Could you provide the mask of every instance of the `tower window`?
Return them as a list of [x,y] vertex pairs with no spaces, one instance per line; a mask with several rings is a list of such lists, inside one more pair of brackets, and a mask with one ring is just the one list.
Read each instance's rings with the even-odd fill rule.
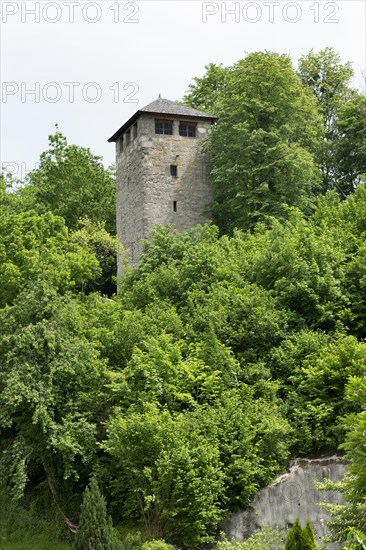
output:
[[133,139],[136,139],[137,137],[137,124],[136,122],[133,126]]
[[181,136],[192,137],[196,137],[196,124],[182,123],[182,121],[179,125],[179,135]]
[[173,124],[171,121],[155,120],[155,133],[158,134],[173,135]]
[[174,177],[177,177],[178,173],[177,175],[177,165],[170,165],[170,175]]
[[130,135],[131,133],[129,129],[126,133],[126,147],[130,145]]
[[173,212],[177,212],[177,201],[173,201]]

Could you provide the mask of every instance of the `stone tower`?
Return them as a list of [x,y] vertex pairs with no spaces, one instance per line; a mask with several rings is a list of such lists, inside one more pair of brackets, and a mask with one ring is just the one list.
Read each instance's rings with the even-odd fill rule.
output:
[[[208,175],[207,158],[202,149],[202,144],[217,117],[160,97],[137,112],[107,141],[116,143],[117,191],[117,236],[127,251],[127,259],[130,264],[137,264],[141,249],[140,240],[149,238],[153,226],[157,224],[173,224],[177,230],[184,231],[199,223],[203,223],[210,219],[209,208],[212,201],[212,186]],[[122,274],[122,262],[119,258],[118,275]]]

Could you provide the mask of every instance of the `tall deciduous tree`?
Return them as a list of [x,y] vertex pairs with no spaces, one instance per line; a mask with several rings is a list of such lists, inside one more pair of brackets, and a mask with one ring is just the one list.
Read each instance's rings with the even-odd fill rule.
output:
[[222,98],[228,86],[229,75],[232,69],[231,67],[223,67],[223,64],[218,65],[211,63],[205,66],[206,71],[203,77],[197,77],[193,79],[194,83],[189,85],[189,89],[183,98],[183,102],[192,107],[201,110],[214,114],[218,113],[218,105]]
[[[97,423],[105,403],[106,363],[102,360],[93,335],[98,309],[109,308],[110,304],[91,296],[79,301],[69,296],[60,296],[54,287],[41,279],[21,292],[12,306],[0,309],[0,357],[1,361],[0,380],[0,427],[2,431],[2,452],[0,456],[0,465],[14,491],[14,496],[20,496],[26,484],[29,470],[40,476],[55,467],[58,476],[64,479],[78,479],[85,468],[90,468],[96,452]],[[11,468],[5,468],[10,462]]]
[[338,137],[336,156],[338,167],[340,183],[347,192],[351,192],[356,185],[366,180],[366,96],[355,95],[355,97],[343,105],[339,108],[337,124]]
[[317,101],[320,112],[323,118],[325,133],[325,139],[319,145],[317,157],[321,167],[324,191],[335,187],[340,194],[344,196],[349,193],[349,188],[341,184],[338,180],[339,175],[337,166],[336,147],[339,135],[336,123],[340,107],[353,96],[349,84],[350,80],[353,75],[353,71],[350,62],[342,64],[340,56],[330,46],[316,53],[312,49],[307,55],[300,57],[298,73],[303,84],[310,89]]
[[41,212],[49,210],[65,219],[66,225],[72,229],[77,228],[79,219],[88,218],[95,223],[102,222],[110,233],[115,233],[115,186],[113,174],[110,170],[105,169],[100,158],[91,153],[90,149],[68,144],[66,138],[57,129],[54,135],[49,136],[49,149],[41,154],[39,167],[29,174],[28,183],[23,192]]
[[349,62],[342,64],[340,55],[335,52],[333,48],[328,47],[316,53],[312,49],[308,54],[301,57],[299,61],[299,75],[302,81],[312,92],[319,102],[320,108],[327,130],[331,129],[336,118],[339,106],[350,97],[351,91],[349,87],[349,82],[354,73]]
[[[311,205],[311,194],[316,190],[318,183],[318,172],[313,157],[321,132],[321,120],[317,112],[316,103],[309,92],[305,90],[293,69],[289,57],[272,53],[256,52],[237,62],[225,75],[226,81],[225,90],[215,107],[219,120],[211,135],[208,149],[212,157],[212,174],[215,198],[213,208],[217,222],[223,231],[230,231],[237,227],[246,229],[269,216],[286,217],[286,205],[294,205],[306,210]],[[202,79],[195,90],[192,86],[190,97],[201,96],[204,89]],[[213,78],[212,74],[207,74],[205,84]],[[216,101],[209,89],[209,99]]]

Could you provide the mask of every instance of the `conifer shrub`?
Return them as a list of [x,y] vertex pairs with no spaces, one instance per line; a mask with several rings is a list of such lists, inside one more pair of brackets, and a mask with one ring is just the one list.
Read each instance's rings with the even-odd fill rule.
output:
[[285,550],[317,550],[314,533],[308,521],[306,528],[302,528],[298,518],[295,523],[288,533],[286,540]]
[[112,522],[110,516],[107,516],[106,502],[99,488],[96,478],[92,477],[89,487],[85,489],[82,503],[78,529],[75,538],[74,550],[115,550],[116,546],[113,534]]
[[304,530],[306,534],[308,541],[308,542],[312,544],[312,546],[311,548],[315,550],[317,549],[316,539],[314,531],[310,524],[310,522],[308,521]]

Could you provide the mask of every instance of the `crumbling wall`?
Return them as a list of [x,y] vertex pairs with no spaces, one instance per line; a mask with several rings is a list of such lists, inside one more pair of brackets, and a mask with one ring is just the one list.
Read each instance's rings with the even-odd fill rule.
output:
[[[234,513],[222,526],[228,538],[235,538],[242,541],[255,531],[266,526],[274,527],[276,524],[281,528],[291,527],[298,516],[303,527],[308,520],[314,528],[319,544],[328,532],[326,522],[331,518],[320,506],[320,502],[326,502],[340,504],[344,502],[342,493],[335,491],[320,491],[314,487],[313,480],[321,481],[327,478],[333,481],[340,481],[345,474],[346,462],[339,455],[320,459],[307,459],[303,458],[294,460],[288,472],[276,479],[274,483],[259,492],[253,502],[252,508]],[[335,543],[327,543],[326,550],[337,550],[343,547]]]

